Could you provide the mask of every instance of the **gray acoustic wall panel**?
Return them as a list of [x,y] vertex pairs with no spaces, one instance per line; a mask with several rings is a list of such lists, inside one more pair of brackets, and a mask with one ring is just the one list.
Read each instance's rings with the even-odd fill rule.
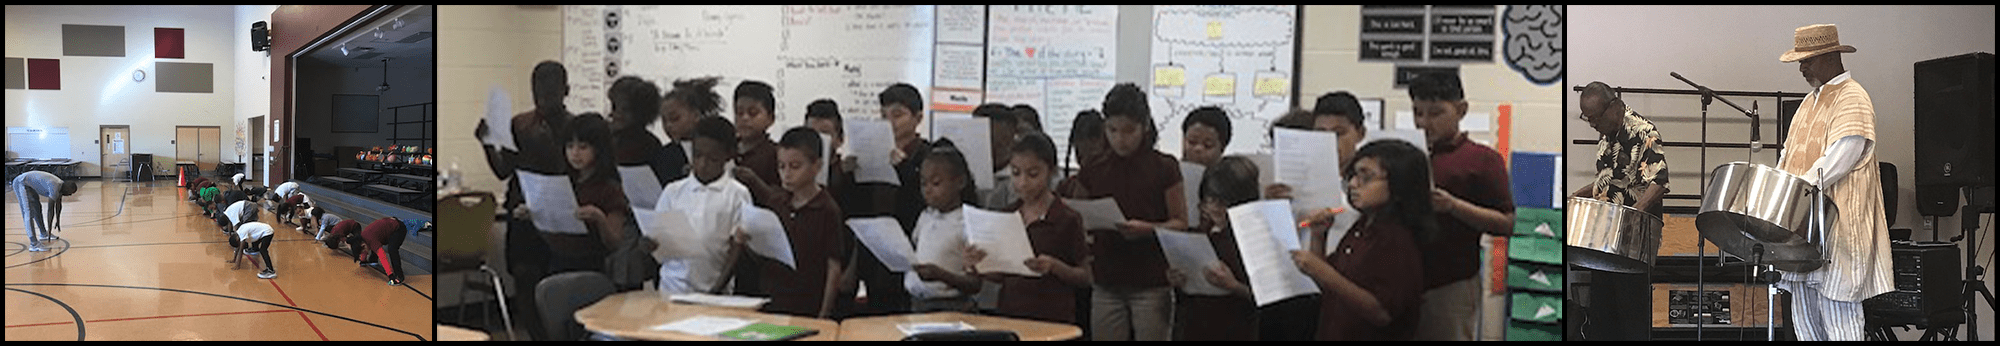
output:
[[156,92],[212,93],[215,79],[213,64],[203,63],[155,62]]
[[62,28],[63,54],[67,56],[90,56],[125,57],[125,26],[119,26],[81,25],[65,24]]
[[21,58],[5,58],[5,89],[26,89],[26,74],[25,59]]

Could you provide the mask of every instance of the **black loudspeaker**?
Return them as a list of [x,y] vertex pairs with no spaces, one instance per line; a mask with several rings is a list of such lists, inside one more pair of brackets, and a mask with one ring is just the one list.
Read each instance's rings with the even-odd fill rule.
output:
[[251,47],[253,51],[267,51],[270,47],[269,28],[267,22],[259,21],[252,24],[251,29]]
[[1913,177],[1916,186],[1920,213],[1929,216],[1948,216],[1956,214],[1960,187],[1992,185],[1994,142],[1992,138],[1993,120],[1993,55],[1989,53],[1971,53],[1915,63],[1914,93],[1916,166]]

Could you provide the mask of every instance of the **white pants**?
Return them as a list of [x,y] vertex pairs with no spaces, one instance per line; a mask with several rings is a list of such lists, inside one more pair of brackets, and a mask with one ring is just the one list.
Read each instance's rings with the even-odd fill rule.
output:
[[1815,285],[1798,281],[1781,280],[1776,286],[1791,293],[1792,301],[1792,324],[1798,341],[1863,341],[1865,320],[1862,303],[1834,300],[1824,297]]

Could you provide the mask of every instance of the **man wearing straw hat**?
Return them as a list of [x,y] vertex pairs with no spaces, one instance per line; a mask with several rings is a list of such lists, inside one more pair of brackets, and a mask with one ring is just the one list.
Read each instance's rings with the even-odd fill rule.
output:
[[1893,290],[1890,251],[1876,159],[1873,150],[1875,116],[1870,96],[1842,65],[1842,54],[1857,52],[1855,47],[1841,44],[1834,24],[1816,24],[1795,29],[1794,48],[1780,55],[1780,62],[1798,62],[1800,73],[1814,89],[1801,103],[1788,131],[1778,169],[1801,177],[1824,190],[1837,208],[1836,219],[1826,221],[1830,227],[1823,245],[1829,263],[1811,272],[1784,272],[1777,286],[1793,296],[1793,321],[1798,340],[1864,340],[1862,300]]

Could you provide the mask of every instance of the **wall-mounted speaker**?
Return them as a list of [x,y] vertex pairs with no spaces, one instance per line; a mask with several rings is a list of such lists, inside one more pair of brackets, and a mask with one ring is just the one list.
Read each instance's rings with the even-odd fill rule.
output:
[[267,51],[270,47],[270,40],[268,23],[263,21],[259,21],[252,24],[251,29],[251,47],[253,51]]
[[1960,186],[1992,186],[1994,142],[1990,137],[1993,126],[1993,53],[1972,53],[1923,61],[1914,64],[1915,158],[1914,179],[1921,214],[1929,216],[1949,216],[1956,213]]

